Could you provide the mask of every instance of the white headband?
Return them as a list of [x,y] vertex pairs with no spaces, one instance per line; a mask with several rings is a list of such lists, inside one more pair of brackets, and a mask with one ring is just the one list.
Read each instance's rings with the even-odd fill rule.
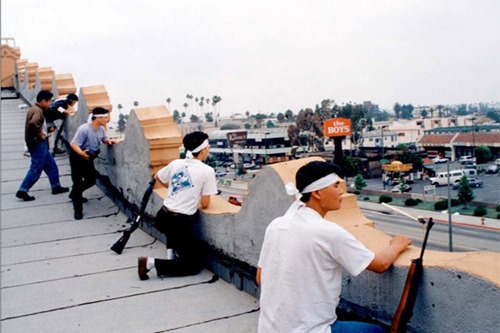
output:
[[203,141],[201,145],[200,145],[194,149],[190,151],[191,150],[187,150],[186,153],[186,158],[190,159],[194,157],[193,154],[194,153],[200,152],[202,149],[206,148],[209,144],[209,143],[208,139],[207,139]]
[[332,173],[315,181],[307,186],[300,193],[294,183],[289,183],[285,185],[286,191],[288,195],[294,195],[296,199],[289,208],[281,220],[279,224],[279,229],[288,229],[290,222],[293,217],[301,207],[305,206],[305,203],[300,200],[303,193],[308,193],[325,188],[337,182],[341,179],[334,173]]
[[101,117],[103,118],[108,116],[107,112],[106,114],[92,114],[92,117],[100,118]]
[[293,183],[288,183],[285,187],[288,195],[295,195],[299,194],[308,193],[325,188],[339,181],[340,179],[334,172],[315,181],[307,186],[300,192]]

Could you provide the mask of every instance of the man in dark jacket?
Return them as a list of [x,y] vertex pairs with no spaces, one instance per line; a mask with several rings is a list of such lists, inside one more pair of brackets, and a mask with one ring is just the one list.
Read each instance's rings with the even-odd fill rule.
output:
[[32,201],[36,198],[28,194],[30,189],[38,180],[43,170],[47,174],[52,188],[52,195],[68,192],[69,188],[60,186],[58,167],[48,149],[47,136],[47,130],[45,118],[43,113],[50,105],[53,94],[51,92],[42,90],[37,94],[37,103],[29,109],[26,117],[25,130],[25,141],[31,156],[31,165],[20,187],[15,196],[25,201]]
[[[67,116],[72,116],[76,113],[73,107],[78,100],[77,94],[71,93],[65,97],[53,101],[49,108],[43,112],[45,116],[49,133],[57,131],[57,133],[54,140],[53,151],[53,156],[57,153],[64,153],[64,149],[58,148],[58,144],[62,137],[62,133]],[[58,120],[62,120],[59,126],[59,129],[57,130],[56,121]]]

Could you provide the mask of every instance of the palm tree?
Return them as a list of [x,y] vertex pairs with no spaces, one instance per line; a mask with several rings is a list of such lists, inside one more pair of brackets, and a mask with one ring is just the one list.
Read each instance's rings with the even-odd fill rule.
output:
[[123,108],[122,104],[119,103],[117,106],[117,107],[119,111],[119,113],[121,113],[121,109]]
[[136,107],[140,104],[139,103],[138,101],[134,101],[133,105]]
[[170,105],[171,99],[169,96],[166,100],[166,101],[168,105],[168,109],[170,109]]
[[219,112],[217,110],[217,104],[221,101],[221,97],[219,96],[214,95],[212,98],[212,104],[214,108],[215,120],[215,127],[219,126],[218,125]]

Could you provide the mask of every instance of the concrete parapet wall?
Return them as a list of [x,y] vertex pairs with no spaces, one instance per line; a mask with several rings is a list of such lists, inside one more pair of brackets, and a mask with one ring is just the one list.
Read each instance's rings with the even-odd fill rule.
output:
[[2,80],[1,85],[2,88],[10,88],[15,87],[15,83],[16,63],[20,57],[20,49],[16,47],[13,47],[2,43],[1,48],[1,76]]

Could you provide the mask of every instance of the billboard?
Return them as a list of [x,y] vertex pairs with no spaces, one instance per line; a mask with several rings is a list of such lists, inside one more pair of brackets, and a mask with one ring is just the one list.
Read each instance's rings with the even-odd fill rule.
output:
[[334,118],[324,121],[324,137],[334,137],[351,135],[352,133],[351,124],[351,120],[346,118]]
[[238,145],[242,145],[246,144],[247,138],[247,132],[245,131],[239,131],[237,132],[231,132],[227,133],[227,138],[230,144],[232,145],[236,144]]

